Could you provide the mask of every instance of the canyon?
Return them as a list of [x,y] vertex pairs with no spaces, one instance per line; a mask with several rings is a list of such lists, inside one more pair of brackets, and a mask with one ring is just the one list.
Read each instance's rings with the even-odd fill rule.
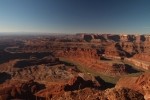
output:
[[150,54],[150,35],[126,34],[96,34],[76,33],[78,34],[64,35],[48,35],[26,36],[10,36],[4,37],[8,39],[0,39],[0,99],[3,100],[19,99],[24,100],[145,100],[149,100],[149,86]]

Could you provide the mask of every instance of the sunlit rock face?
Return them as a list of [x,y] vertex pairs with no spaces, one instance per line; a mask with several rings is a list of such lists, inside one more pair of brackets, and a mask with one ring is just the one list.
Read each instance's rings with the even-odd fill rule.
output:
[[150,73],[144,73],[146,74],[141,75],[138,77],[125,77],[120,79],[117,83],[115,87],[117,88],[121,87],[125,87],[131,89],[132,89],[139,92],[143,94],[145,99],[148,100],[150,99],[150,94],[149,96],[150,89],[149,84],[150,86],[150,78],[149,77]]

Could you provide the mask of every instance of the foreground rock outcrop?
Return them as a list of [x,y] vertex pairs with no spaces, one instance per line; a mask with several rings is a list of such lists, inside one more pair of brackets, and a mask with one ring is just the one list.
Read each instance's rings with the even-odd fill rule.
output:
[[35,94],[37,98],[42,99],[52,99],[59,100],[57,99],[64,100],[72,99],[75,100],[86,100],[84,99],[91,100],[91,99],[98,100],[144,100],[144,96],[140,93],[136,91],[126,88],[115,88],[103,90],[101,90],[101,87],[104,85],[102,81],[102,83],[95,83],[95,81],[87,80],[89,81],[87,81],[80,77],[76,77],[72,79],[65,85],[63,84],[54,84],[43,90],[42,90]]
[[16,99],[22,99],[31,100],[35,100],[36,96],[35,98],[34,93],[35,93],[45,88],[45,85],[44,84],[40,84],[36,82],[35,82],[32,80],[24,82],[22,82],[15,80],[17,81],[10,81],[4,84],[1,84],[0,87],[1,87],[0,90],[0,94],[1,100],[5,100]]
[[[53,99],[58,100],[56,99],[61,100],[66,100],[70,99],[75,100],[92,100],[90,99],[95,100],[144,100],[144,96],[142,94],[132,90],[126,88],[118,89],[109,89],[105,91],[101,91],[93,89],[88,88],[84,88],[86,89],[71,91],[64,92],[60,92],[57,94],[51,94],[53,93],[46,91],[48,92],[43,93],[46,94],[45,97],[39,97],[37,98]],[[40,94],[35,94],[38,95]]]
[[149,88],[150,82],[150,78],[149,77],[150,73],[144,73],[144,74],[137,77],[125,77],[120,79],[117,83],[115,87],[118,88],[123,87],[131,89],[139,92],[143,94],[145,99],[147,100],[150,99],[150,93],[149,95],[150,86]]

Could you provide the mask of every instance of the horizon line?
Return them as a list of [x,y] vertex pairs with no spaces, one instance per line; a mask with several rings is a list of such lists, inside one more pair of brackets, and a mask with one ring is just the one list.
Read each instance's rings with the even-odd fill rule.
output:
[[[119,34],[123,34],[136,35],[150,35],[150,32],[148,33],[132,32],[133,33],[123,32],[115,32],[117,33],[113,32],[112,33],[110,32],[23,32],[19,31],[21,32],[17,31],[19,32],[0,32],[0,35],[46,35],[50,34],[53,35],[51,34],[64,35],[62,34],[67,35],[80,34],[115,34],[113,35],[117,34],[115,35]],[[9,34],[2,34],[4,33],[11,33]],[[21,33],[23,34],[18,34]]]

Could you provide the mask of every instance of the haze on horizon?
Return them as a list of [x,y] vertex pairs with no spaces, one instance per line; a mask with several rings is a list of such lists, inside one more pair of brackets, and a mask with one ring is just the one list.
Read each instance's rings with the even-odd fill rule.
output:
[[129,33],[140,33],[144,34],[146,33],[150,33],[150,0],[0,0],[0,34],[4,32],[20,32],[24,33],[28,32],[49,33],[55,32],[60,33],[71,33],[88,32],[86,33],[93,32],[91,33],[98,32],[105,32],[118,33],[122,32]]

